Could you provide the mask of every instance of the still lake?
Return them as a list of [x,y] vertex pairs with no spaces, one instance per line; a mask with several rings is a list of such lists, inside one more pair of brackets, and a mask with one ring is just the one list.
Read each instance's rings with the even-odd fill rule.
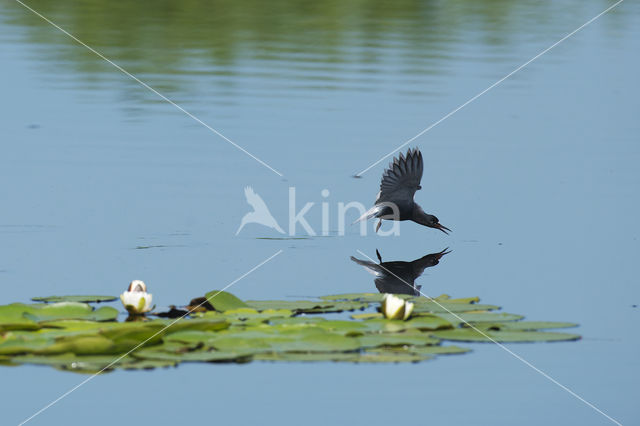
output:
[[[412,260],[448,247],[453,251],[418,280],[427,295],[475,296],[532,320],[579,322],[580,342],[511,345],[507,347],[625,425],[638,423],[637,384],[640,377],[637,259],[640,255],[640,139],[640,4],[627,0],[410,144],[423,150],[426,170],[416,200],[454,232],[448,235],[410,223],[402,223],[399,237],[375,236],[372,220],[364,237],[355,225],[339,236],[338,202],[373,203],[387,158],[356,179],[352,177],[614,3],[603,1],[318,1],[209,1],[109,2],[102,0],[28,1],[29,5],[283,174],[278,176],[13,0],[0,3],[0,59],[2,66],[0,117],[0,282],[3,304],[54,294],[120,294],[132,279],[144,279],[159,308],[181,303],[228,284],[279,250],[283,253],[228,289],[242,299],[306,298],[333,293],[376,292],[372,277],[349,259],[360,251],[374,258],[377,248],[385,260]],[[491,424],[496,425],[609,424],[604,417],[493,344],[472,344],[473,353],[409,365],[298,364],[182,365],[175,369],[138,372],[120,371],[95,378],[28,424],[166,424],[184,422],[255,424]],[[0,367],[2,424],[17,424],[87,377],[42,367]],[[250,210],[243,192],[247,185],[261,195],[282,227],[288,231],[290,187],[296,190],[296,211],[313,201],[306,220],[320,234],[324,202],[330,235],[284,240],[278,232],[250,223],[236,236],[241,218]],[[348,213],[347,224],[358,216],[355,210]],[[308,237],[298,224],[296,237]]]

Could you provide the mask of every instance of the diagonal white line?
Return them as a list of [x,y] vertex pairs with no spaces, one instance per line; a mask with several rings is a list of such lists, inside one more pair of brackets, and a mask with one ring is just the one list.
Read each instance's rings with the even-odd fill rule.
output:
[[280,250],[228,284],[224,288],[208,298],[198,305],[190,309],[187,313],[173,321],[151,336],[143,341],[127,352],[116,359],[99,371],[95,373],[67,391],[63,394],[18,424],[21,426],[25,424],[51,407],[84,385],[134,351],[178,322],[209,301],[253,272],[279,255],[284,251]]
[[[526,365],[582,402],[605,417],[616,425],[622,426],[622,424],[570,389],[556,380],[548,374],[541,370],[519,355],[515,353],[502,344],[489,336],[481,330],[448,309],[436,300],[428,296],[419,289],[417,289],[421,295],[428,298],[440,307],[466,325],[482,335],[489,340]],[[377,264],[380,266],[386,271],[405,284],[415,290],[416,288],[380,264]],[[375,263],[376,261],[358,249],[357,252],[371,261]]]
[[369,166],[355,175],[355,177],[359,177],[375,166],[407,145],[432,129],[474,101],[524,68],[528,65],[566,40],[599,18],[610,11],[625,0],[618,0],[618,1],[588,21],[524,63],[465,102],[414,136],[395,148],[394,150],[385,155]]
[[283,174],[236,143],[211,126],[194,115],[181,106],[177,104],[170,99],[117,64],[67,31],[56,24],[20,0],[14,0],[18,3],[51,25],[72,39],[92,52],[96,55],[116,68],[120,71],[176,108],[229,143],[256,161],[276,174],[282,177]]

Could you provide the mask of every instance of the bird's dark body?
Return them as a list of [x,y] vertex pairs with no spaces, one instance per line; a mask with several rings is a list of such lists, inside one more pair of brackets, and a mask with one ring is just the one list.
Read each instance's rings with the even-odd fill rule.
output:
[[[446,248],[440,252],[429,254],[410,262],[400,261],[396,261],[376,263],[358,259],[351,257],[351,260],[376,273],[375,285],[380,293],[420,295],[420,286],[415,286],[415,280],[422,275],[426,268],[437,265],[444,255],[449,253]],[[380,260],[381,260],[379,253],[377,253]]]
[[412,203],[404,203],[396,204],[399,214],[398,218],[394,213],[394,209],[390,206],[384,206],[380,212],[376,214],[376,218],[388,220],[398,220],[400,221],[413,220],[415,203],[411,202]]
[[437,217],[426,213],[414,200],[415,192],[421,189],[421,181],[423,173],[423,159],[422,154],[417,148],[408,150],[406,156],[401,153],[389,166],[384,172],[381,181],[379,193],[373,208],[366,212],[359,220],[365,220],[373,217],[380,219],[375,231],[379,229],[382,220],[412,221],[422,225],[440,230],[445,233],[450,230],[439,223]]

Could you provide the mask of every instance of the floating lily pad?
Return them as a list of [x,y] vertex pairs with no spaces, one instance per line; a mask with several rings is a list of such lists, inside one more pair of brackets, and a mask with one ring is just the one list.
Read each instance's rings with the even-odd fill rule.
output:
[[62,302],[94,303],[109,302],[119,299],[115,296],[95,295],[70,295],[68,296],[56,296],[38,297],[34,297],[30,300],[37,302],[53,303]]
[[296,313],[325,313],[351,311],[364,309],[369,306],[369,302],[349,301],[276,301],[248,301],[247,303],[256,309],[260,310],[273,309],[284,309],[292,311]]
[[397,320],[390,320],[382,318],[378,318],[362,321],[362,324],[366,325],[370,331],[379,332],[385,332],[389,333],[396,332],[401,332],[414,329],[417,330],[428,330],[428,331],[452,328],[452,324],[447,320],[435,315],[425,315],[414,317],[407,321]]
[[139,359],[132,357],[133,361],[124,363],[118,366],[126,370],[151,370],[157,368],[165,368],[174,367],[178,365],[180,361],[174,360],[169,360]]
[[[321,300],[287,301],[242,301],[230,293],[213,291],[206,294],[211,300],[203,310],[183,318],[172,319],[139,317],[130,322],[116,322],[119,311],[111,307],[96,309],[85,303],[74,301],[31,304],[15,304],[0,306],[0,365],[33,364],[49,365],[60,370],[87,373],[105,372],[115,369],[147,369],[174,366],[182,362],[249,362],[253,360],[269,361],[378,363],[419,362],[441,355],[465,353],[470,349],[441,344],[444,340],[479,342],[525,342],[575,340],[581,337],[573,334],[539,330],[572,327],[576,324],[538,321],[523,321],[520,315],[498,312],[498,306],[478,303],[477,297],[453,299],[444,294],[435,299],[419,298],[403,295],[415,304],[414,314],[407,321],[386,319],[374,309],[379,307],[382,295],[366,293],[327,296]],[[368,308],[367,312],[332,316],[328,319],[313,314],[352,311]]]
[[282,353],[272,352],[262,353],[254,355],[254,360],[261,361],[275,361],[298,362],[355,362],[360,357],[360,353],[330,352],[313,352],[309,353],[297,352],[284,352]]
[[[232,309],[224,312],[224,318],[232,322],[249,323],[264,322],[278,318],[286,318],[291,317],[294,315],[293,311],[285,309],[268,309],[261,311],[251,308],[241,308],[237,309]],[[210,317],[213,312],[206,312],[205,316]]]
[[42,304],[16,304],[0,306],[0,324],[26,324],[29,322],[41,322],[68,319],[82,319],[94,321],[107,321],[114,320],[118,315],[118,311],[114,308],[105,306],[96,310],[88,304],[75,302],[58,302],[60,303]]
[[365,351],[371,353],[379,352],[380,353],[396,353],[400,352],[405,353],[410,353],[428,355],[440,355],[461,354],[470,352],[470,349],[451,345],[430,345],[426,346],[401,346],[378,348],[370,348]]
[[206,351],[195,351],[178,354],[156,349],[146,349],[134,352],[131,354],[135,358],[147,360],[178,362],[243,362],[248,360],[252,357],[250,352],[227,352],[210,350]]
[[446,340],[476,342],[491,342],[493,341],[502,343],[513,342],[542,342],[580,340],[580,335],[566,333],[534,331],[499,331],[483,330],[480,332],[470,328],[437,331],[433,333],[434,336]]
[[118,361],[118,357],[105,355],[83,356],[79,356],[74,353],[62,353],[50,356],[34,355],[29,355],[17,356],[11,359],[16,363],[25,364],[48,365],[63,370],[71,371],[88,374],[94,374],[100,372],[107,372],[112,370],[121,365],[125,364],[129,361],[126,357]]
[[366,353],[360,355],[354,362],[361,363],[415,363],[431,359],[435,356],[428,354],[422,354],[406,352],[407,353],[399,352],[371,352],[367,351]]
[[516,321],[512,322],[481,324],[474,324],[479,329],[496,331],[505,330],[509,330],[513,331],[518,330],[527,330],[531,331],[548,329],[569,328],[577,327],[579,324],[564,322],[529,321]]
[[[324,296],[320,297],[320,299],[328,301],[352,301],[372,303],[381,303],[384,297],[384,294],[376,293],[349,293],[345,294],[341,294]],[[396,295],[399,297],[406,299],[412,297],[407,295]]]
[[53,343],[53,338],[43,335],[38,335],[34,333],[29,333],[25,335],[18,335],[14,333],[8,333],[8,334],[0,338],[0,355],[15,355],[32,353],[44,347]]
[[458,303],[463,303],[467,304],[480,302],[478,297],[458,298],[452,299],[449,295],[445,294],[444,294],[432,299],[439,302]]
[[466,312],[461,312],[456,314],[444,313],[439,313],[438,317],[446,320],[453,324],[474,323],[474,324],[481,323],[497,323],[517,321],[524,317],[520,315],[507,313],[483,312],[476,313]]
[[369,312],[365,313],[360,313],[351,315],[351,319],[361,320],[376,319],[380,319],[384,318],[384,314],[377,312]]
[[205,297],[208,303],[217,311],[223,312],[234,309],[246,308],[250,308],[250,306],[232,294],[224,291],[215,290],[210,292],[206,293]]
[[500,306],[491,305],[448,301],[440,302],[424,298],[417,299],[410,299],[414,304],[413,313],[455,313],[477,311],[491,311],[500,309]]
[[439,343],[440,339],[435,338],[425,333],[410,333],[384,333],[370,334],[359,337],[361,347],[399,346],[422,346],[435,345]]

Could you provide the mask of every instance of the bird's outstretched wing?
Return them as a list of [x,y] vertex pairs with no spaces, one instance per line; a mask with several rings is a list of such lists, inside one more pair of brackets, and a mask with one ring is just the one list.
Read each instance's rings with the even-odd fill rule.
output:
[[416,148],[407,150],[406,158],[402,153],[392,161],[383,174],[380,187],[380,192],[376,201],[376,204],[383,202],[392,202],[400,204],[412,201],[415,193],[420,188],[420,183],[423,173],[423,158],[421,152]]
[[262,212],[266,211],[269,212],[268,208],[265,203],[260,196],[256,193],[254,191],[251,186],[247,186],[244,191],[247,202],[253,207],[254,211],[258,212]]

